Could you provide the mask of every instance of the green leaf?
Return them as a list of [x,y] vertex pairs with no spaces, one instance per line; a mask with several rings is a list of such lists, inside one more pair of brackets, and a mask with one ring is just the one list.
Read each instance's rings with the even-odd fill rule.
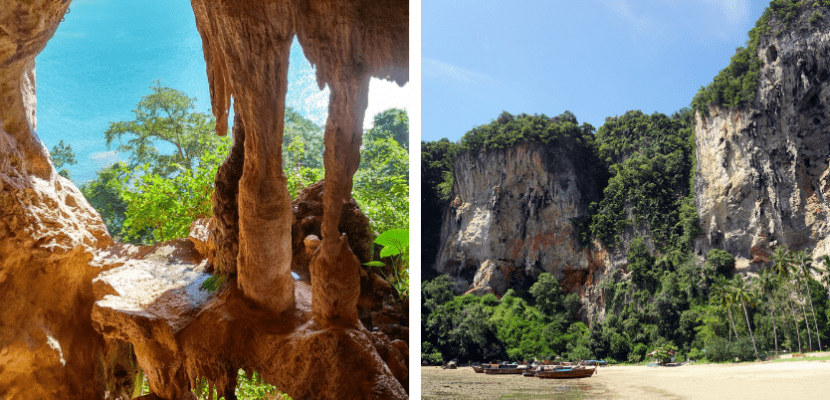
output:
[[393,256],[400,254],[408,247],[409,239],[409,231],[404,229],[391,229],[384,232],[375,239],[375,243],[384,246],[380,253],[380,257],[383,258]]
[[372,261],[368,262],[363,264],[363,265],[371,267],[381,267],[379,268],[385,267],[385,263],[384,263],[380,261]]

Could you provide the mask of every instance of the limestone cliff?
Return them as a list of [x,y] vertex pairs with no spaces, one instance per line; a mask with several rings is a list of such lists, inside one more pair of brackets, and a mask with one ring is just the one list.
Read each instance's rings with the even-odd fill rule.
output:
[[580,291],[583,286],[591,286],[602,263],[590,250],[583,249],[579,243],[570,219],[586,215],[589,202],[596,199],[596,194],[585,189],[593,186],[571,160],[565,148],[546,148],[538,144],[524,143],[510,148],[476,153],[464,153],[455,160],[455,180],[452,196],[454,200],[443,217],[441,244],[436,267],[439,272],[451,275],[459,282],[458,290],[480,294],[493,293],[501,295],[510,287],[528,288],[541,272],[549,272],[555,275],[568,291]]
[[830,155],[830,113],[830,26],[826,18],[810,21],[810,11],[805,11],[790,25],[796,28],[785,29],[780,22],[772,20],[769,32],[759,38],[758,56],[763,62],[755,100],[739,110],[710,105],[707,113],[697,113],[695,130],[697,163],[695,187],[697,205],[703,234],[696,244],[697,254],[705,254],[710,248],[722,248],[736,256],[740,267],[767,261],[773,247],[783,245],[792,250],[815,249],[815,255],[830,253],[830,227],[828,223],[828,208]]

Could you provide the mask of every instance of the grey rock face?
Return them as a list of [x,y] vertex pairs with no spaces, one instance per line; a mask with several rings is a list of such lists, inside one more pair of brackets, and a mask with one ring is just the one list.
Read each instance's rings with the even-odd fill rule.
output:
[[583,286],[590,285],[601,262],[597,262],[589,251],[581,248],[577,240],[571,218],[586,215],[589,199],[581,192],[580,171],[570,160],[564,150],[545,150],[539,145],[526,143],[507,149],[460,155],[455,162],[455,183],[452,195],[455,199],[443,217],[441,246],[436,266],[438,272],[448,274],[457,280],[457,291],[480,294],[493,293],[500,295],[512,287],[527,288],[545,271],[554,274],[567,292],[580,291]]
[[792,250],[814,249],[816,256],[830,252],[827,197],[830,193],[829,173],[830,131],[830,26],[811,26],[802,14],[799,29],[776,37],[774,28],[758,42],[759,56],[764,62],[755,102],[744,109],[733,110],[711,106],[708,115],[696,114],[696,200],[703,234],[696,244],[697,254],[705,254],[710,248],[721,248],[737,256],[739,266],[767,262],[774,246],[783,245]]

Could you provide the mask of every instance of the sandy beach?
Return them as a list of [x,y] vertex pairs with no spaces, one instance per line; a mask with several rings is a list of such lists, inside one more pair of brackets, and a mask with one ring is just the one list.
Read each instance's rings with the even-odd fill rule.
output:
[[793,362],[687,365],[675,367],[613,366],[599,368],[593,377],[573,380],[545,380],[514,375],[496,375],[476,374],[469,366],[453,370],[443,370],[439,367],[422,367],[422,399],[654,399],[777,399],[812,399],[827,398],[830,385],[830,362],[814,361],[795,361]]

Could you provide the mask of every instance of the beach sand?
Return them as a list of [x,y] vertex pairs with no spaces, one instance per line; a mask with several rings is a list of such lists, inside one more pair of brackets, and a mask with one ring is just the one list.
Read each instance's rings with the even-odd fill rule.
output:
[[614,366],[599,368],[594,376],[583,379],[561,380],[546,380],[515,375],[496,375],[476,374],[469,366],[453,370],[443,370],[439,367],[422,367],[422,399],[691,399],[811,399],[830,398],[830,362],[814,361],[793,361],[793,362],[687,365],[675,367]]

